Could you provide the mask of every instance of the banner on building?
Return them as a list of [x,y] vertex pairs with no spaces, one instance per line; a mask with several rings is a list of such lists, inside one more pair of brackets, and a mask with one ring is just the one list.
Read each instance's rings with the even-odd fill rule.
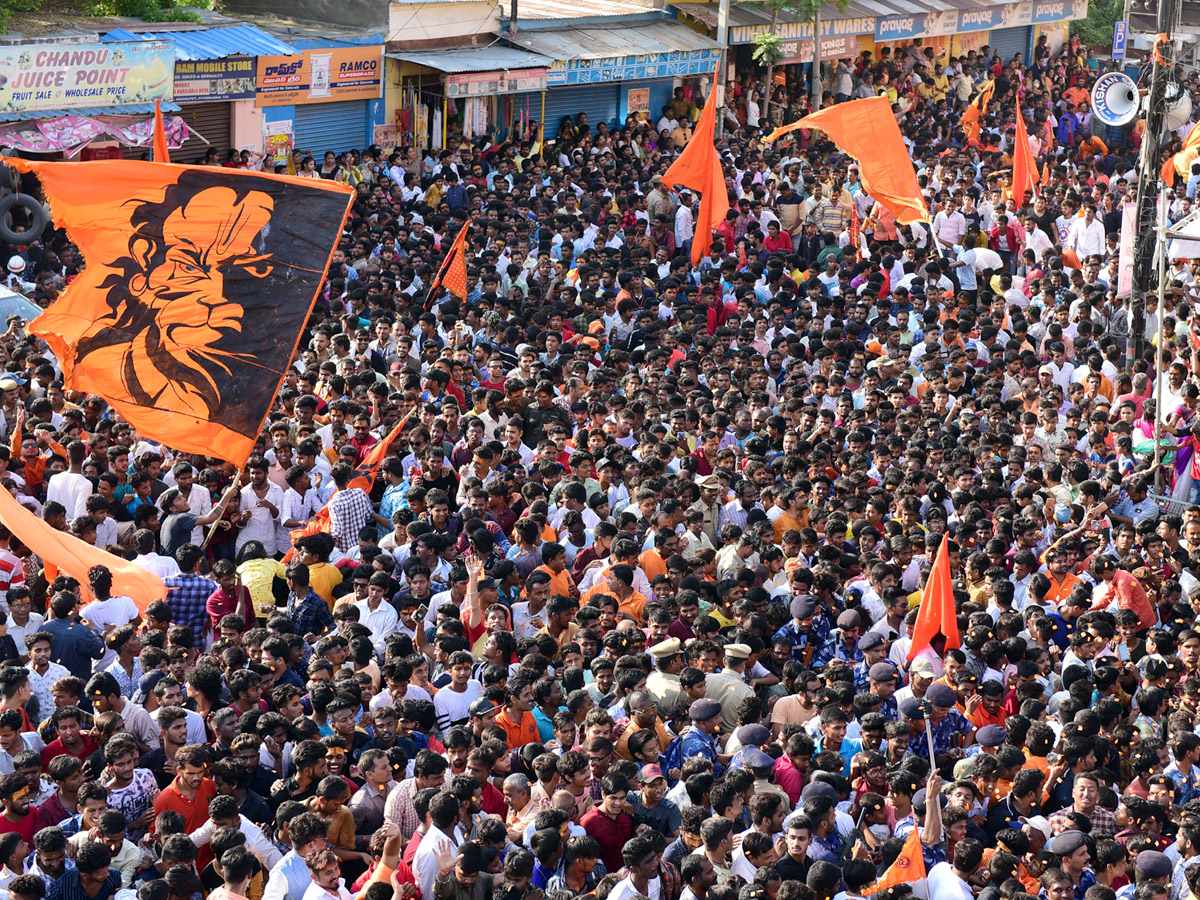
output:
[[84,44],[17,45],[0,48],[0,113],[15,113],[148,103],[173,98],[174,44],[170,41],[139,41]]
[[254,101],[258,107],[296,105],[380,98],[382,82],[382,46],[306,50],[294,56],[257,56]]
[[1125,203],[1122,208],[1122,219],[1119,239],[1118,262],[1118,280],[1116,297],[1123,298],[1131,296],[1132,286],[1134,244],[1137,233],[1136,214],[1136,203]]
[[200,101],[227,101],[249,99],[255,97],[255,56],[236,55],[217,59],[180,60],[175,63],[174,78],[174,98],[177,102]]
[[477,72],[450,74],[445,75],[446,97],[459,98],[546,91],[548,71],[545,67],[511,71]]

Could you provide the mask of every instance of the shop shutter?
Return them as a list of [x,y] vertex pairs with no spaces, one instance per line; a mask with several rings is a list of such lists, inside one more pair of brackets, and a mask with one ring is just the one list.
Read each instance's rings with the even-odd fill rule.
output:
[[326,150],[331,150],[336,154],[352,149],[364,150],[370,143],[368,132],[368,100],[300,105],[295,107],[294,123],[295,147],[310,153],[320,163]]
[[1032,28],[1028,26],[1019,26],[1011,28],[991,30],[988,42],[995,53],[1006,63],[1019,53],[1027,66],[1029,64],[1030,38]]
[[569,115],[574,121],[578,113],[585,112],[594,136],[596,125],[600,122],[607,122],[611,128],[616,125],[620,96],[620,83],[607,83],[598,85],[570,86],[550,88],[547,94],[545,113],[545,133],[548,139],[556,137],[562,117]]
[[[219,161],[223,163],[231,146],[231,126],[232,106],[230,102],[181,103],[181,111],[165,112],[164,116],[181,116],[191,131],[199,132],[210,144],[193,135],[179,148],[170,150],[173,163],[194,164],[202,160],[210,146],[217,150]],[[150,147],[123,147],[124,157],[128,159],[149,159]]]

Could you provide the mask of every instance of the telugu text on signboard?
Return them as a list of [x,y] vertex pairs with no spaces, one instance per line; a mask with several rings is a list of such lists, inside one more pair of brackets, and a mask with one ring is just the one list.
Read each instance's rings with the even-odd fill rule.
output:
[[257,56],[255,100],[258,107],[308,104],[379,98],[381,92],[382,78],[382,47],[376,46],[309,50],[294,56]]

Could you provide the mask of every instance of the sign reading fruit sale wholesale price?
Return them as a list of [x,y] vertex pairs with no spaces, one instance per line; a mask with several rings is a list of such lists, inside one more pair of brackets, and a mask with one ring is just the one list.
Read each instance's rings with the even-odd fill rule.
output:
[[172,41],[141,41],[80,44],[17,45],[0,48],[0,113],[12,113],[136,104],[173,99],[174,45]]
[[306,50],[294,56],[258,56],[256,67],[255,102],[257,107],[296,105],[380,98],[381,92],[383,63],[381,46]]

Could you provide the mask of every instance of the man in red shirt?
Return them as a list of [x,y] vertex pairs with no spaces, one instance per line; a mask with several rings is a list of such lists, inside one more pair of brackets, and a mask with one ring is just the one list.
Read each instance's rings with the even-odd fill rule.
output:
[[623,866],[622,849],[632,835],[633,823],[632,816],[624,811],[626,799],[630,789],[629,781],[622,775],[611,773],[603,778],[601,785],[602,796],[601,803],[587,812],[580,820],[580,826],[599,843],[600,857],[609,871],[619,871]]
[[0,804],[3,810],[0,816],[0,834],[18,832],[27,843],[32,844],[36,817],[31,814],[31,802],[33,795],[29,779],[22,775],[10,774],[0,777]]
[[170,810],[180,813],[185,819],[185,833],[196,831],[207,821],[209,801],[216,794],[215,783],[204,775],[210,759],[210,751],[205,745],[190,745],[182,748],[176,753],[177,774],[173,781],[159,794],[154,804],[155,817],[165,811]]
[[41,757],[43,769],[48,769],[50,761],[57,755],[67,754],[84,761],[99,748],[97,743],[85,735],[82,730],[83,712],[76,706],[64,706],[56,709],[50,718],[58,736],[43,749]]

